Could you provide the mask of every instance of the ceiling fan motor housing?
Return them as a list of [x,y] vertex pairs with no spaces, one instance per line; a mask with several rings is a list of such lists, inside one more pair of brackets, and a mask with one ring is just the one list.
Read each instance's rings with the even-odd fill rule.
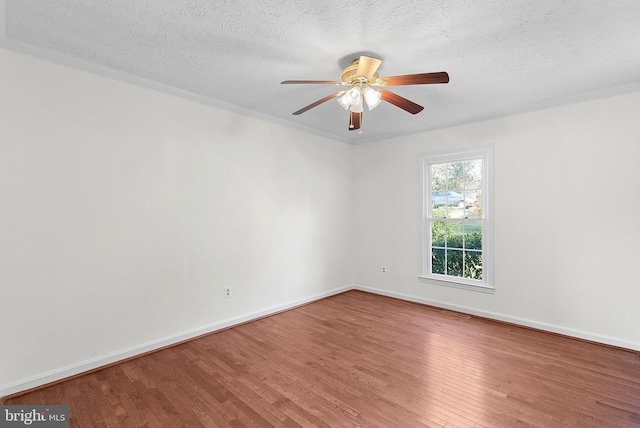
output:
[[362,83],[369,83],[376,82],[379,78],[379,73],[374,73],[370,81],[364,77],[357,77],[357,71],[359,64],[359,59],[355,59],[352,64],[344,69],[341,78],[342,83],[346,85],[351,86]]

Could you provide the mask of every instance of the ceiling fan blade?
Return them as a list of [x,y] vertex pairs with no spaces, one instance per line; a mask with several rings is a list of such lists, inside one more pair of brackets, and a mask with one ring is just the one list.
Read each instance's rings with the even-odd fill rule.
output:
[[340,91],[333,94],[327,96],[291,114],[295,115],[299,115],[321,104],[334,98],[342,93],[341,91]]
[[449,83],[449,76],[447,72],[436,72],[432,73],[425,73],[406,75],[401,75],[381,78],[389,83],[385,86],[411,85],[422,84],[434,84]]
[[351,131],[355,130],[360,129],[362,121],[362,112],[350,112],[350,117],[349,130]]
[[425,108],[407,99],[389,91],[383,89],[381,99],[386,101],[412,114],[417,114]]
[[333,84],[340,85],[340,82],[335,81],[313,80],[285,80],[287,81],[282,81],[281,84]]
[[358,63],[358,67],[356,73],[356,77],[365,77],[369,80],[371,80],[374,74],[383,61],[379,59],[367,56],[360,56]]

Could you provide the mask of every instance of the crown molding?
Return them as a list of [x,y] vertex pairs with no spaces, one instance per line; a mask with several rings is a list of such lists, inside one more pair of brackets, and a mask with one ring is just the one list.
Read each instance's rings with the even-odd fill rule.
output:
[[[2,25],[0,23],[0,47],[19,53],[60,65],[69,67],[136,86],[154,90],[218,108],[256,119],[261,120],[321,137],[345,143],[353,143],[348,139],[340,139],[330,133],[285,120],[250,109],[245,108],[169,85],[97,64],[75,57],[55,52],[35,46],[20,42],[5,37]],[[4,22],[3,17],[4,10],[0,7],[0,21]],[[5,0],[0,0],[1,7]]]

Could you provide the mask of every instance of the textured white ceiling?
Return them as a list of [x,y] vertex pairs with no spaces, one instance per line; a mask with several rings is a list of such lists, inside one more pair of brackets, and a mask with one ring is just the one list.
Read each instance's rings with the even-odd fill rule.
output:
[[[352,143],[367,142],[608,95],[640,90],[640,0],[416,0],[388,1],[239,0],[0,0],[0,45],[139,84],[190,97],[222,107]],[[393,91],[425,107],[424,111],[414,116],[388,103],[364,114],[362,134],[348,130],[348,113],[333,100],[295,117],[290,113],[337,90],[333,85],[279,85],[283,79],[339,80],[342,68],[362,52],[373,53],[384,60],[379,72],[383,76],[447,70],[451,80],[449,84],[394,87]]]

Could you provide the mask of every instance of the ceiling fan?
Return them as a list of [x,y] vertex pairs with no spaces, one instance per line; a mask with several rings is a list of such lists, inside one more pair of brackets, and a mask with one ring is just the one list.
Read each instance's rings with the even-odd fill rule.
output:
[[386,101],[412,114],[416,114],[423,110],[423,107],[384,88],[392,86],[424,84],[434,84],[449,83],[448,72],[438,72],[403,75],[380,78],[377,71],[383,60],[373,57],[362,55],[343,70],[340,81],[310,80],[286,80],[280,84],[334,84],[345,88],[296,111],[292,115],[299,115],[327,101],[337,97],[339,104],[350,112],[349,131],[360,129],[362,122],[362,116],[365,102],[370,110],[374,109],[381,101]]

